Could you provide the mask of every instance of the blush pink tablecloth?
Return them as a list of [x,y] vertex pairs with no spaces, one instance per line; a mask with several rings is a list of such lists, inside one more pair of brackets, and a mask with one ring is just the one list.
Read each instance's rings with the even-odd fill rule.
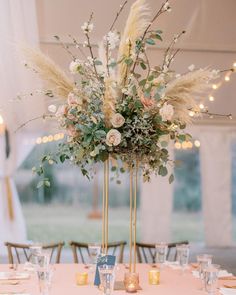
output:
[[[149,295],[196,295],[206,295],[206,292],[200,290],[201,286],[200,280],[193,277],[189,269],[183,276],[180,270],[174,270],[166,266],[161,272],[161,280],[160,285],[153,286],[148,284],[148,272],[151,268],[150,265],[144,264],[140,264],[136,266],[140,276],[140,286],[142,287],[142,291],[137,292],[140,294]],[[81,264],[78,265],[74,264],[61,264],[59,265],[55,265],[55,271],[50,295],[76,295],[80,294],[85,295],[92,295],[101,294],[97,287],[93,286],[93,280],[94,274],[89,273],[89,285],[85,286],[77,286],[75,278],[77,272],[83,272],[88,270]],[[38,282],[36,277],[33,273],[30,279],[21,281],[19,285],[14,286],[4,285],[0,284],[0,294],[4,292],[22,292],[34,295],[38,295],[39,291]],[[126,271],[124,265],[119,265],[116,275],[117,280],[123,280],[124,272]],[[9,271],[8,265],[0,265],[0,271]],[[128,294],[124,291],[114,291],[114,295]],[[19,271],[23,268],[21,265]]]

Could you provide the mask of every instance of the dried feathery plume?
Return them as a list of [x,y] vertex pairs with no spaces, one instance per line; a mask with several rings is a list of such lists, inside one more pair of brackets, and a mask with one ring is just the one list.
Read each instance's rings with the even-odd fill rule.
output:
[[74,84],[71,80],[49,57],[45,55],[40,51],[32,48],[24,47],[23,50],[24,53],[29,62],[31,63],[36,71],[40,76],[47,84],[48,87],[52,90],[54,94],[58,95],[60,97],[68,99],[67,98],[68,94],[73,91],[75,85]]
[[[122,60],[123,57],[128,57],[130,48],[132,53],[135,46],[135,42],[144,32],[147,27],[150,23],[150,10],[147,5],[145,0],[137,0],[131,7],[130,11],[121,40],[118,53],[118,60]],[[118,75],[120,84],[122,84],[125,78],[127,71],[127,66],[124,62],[120,62],[118,70]],[[130,47],[131,44],[131,48]]]
[[168,104],[171,104],[174,108],[174,119],[179,120],[184,123],[190,123],[191,119],[189,115],[189,111],[192,110],[198,112],[199,108],[197,104],[197,99],[202,96],[203,93],[211,86],[209,82],[216,77],[214,77],[212,71],[208,69],[199,69],[185,74],[167,84],[165,95],[168,101]]
[[111,78],[106,78],[105,81],[105,88],[103,100],[103,111],[106,127],[108,127],[111,125],[110,121],[112,117],[112,116],[115,112],[116,90],[115,92],[115,89],[113,87],[114,80]]

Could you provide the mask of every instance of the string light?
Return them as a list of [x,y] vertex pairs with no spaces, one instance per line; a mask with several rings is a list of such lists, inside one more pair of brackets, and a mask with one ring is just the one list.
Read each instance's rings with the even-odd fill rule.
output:
[[2,116],[0,114],[0,125],[3,125],[4,121]]
[[42,136],[44,137],[38,137],[35,142],[37,143],[35,144],[40,144],[44,143],[44,144],[49,142],[56,141],[63,139],[65,137],[64,133],[58,133],[54,135]]
[[190,117],[194,117],[195,113],[194,111],[189,111],[189,115]]
[[195,140],[194,143],[195,147],[199,148],[201,144],[199,140]]
[[230,76],[228,75],[226,75],[224,79],[225,79],[226,82],[229,82],[230,80]]
[[41,144],[42,142],[42,138],[40,137],[39,136],[36,140],[36,144]]
[[181,143],[177,142],[175,144],[175,148],[177,149],[181,149]]
[[214,97],[215,96],[210,95],[209,97],[209,101],[213,102],[215,100]]
[[236,68],[236,62],[234,62],[233,67]]
[[205,107],[204,104],[200,103],[202,104],[199,104],[199,108],[202,109],[206,108]]

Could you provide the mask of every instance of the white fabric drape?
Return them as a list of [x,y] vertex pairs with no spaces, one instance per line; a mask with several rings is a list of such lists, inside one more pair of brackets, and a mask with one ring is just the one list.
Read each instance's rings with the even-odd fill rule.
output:
[[[140,220],[141,226],[141,238],[142,242],[150,243],[165,242],[171,242],[171,230],[173,194],[173,184],[170,185],[168,181],[168,177],[157,176],[153,175],[150,182],[142,183],[141,188]],[[171,147],[170,150],[170,158],[173,158],[173,152]],[[169,169],[170,174],[172,169]]]
[[[25,69],[22,64],[23,58],[19,51],[19,47],[23,44],[27,44],[34,47],[38,45],[38,34],[35,1],[21,0],[0,0],[0,36],[1,40],[0,45],[0,113],[3,117],[4,121],[9,132],[11,150],[8,159],[6,158],[5,147],[5,139],[4,135],[0,135],[0,255],[3,254],[4,248],[3,244],[6,240],[22,242],[26,239],[26,227],[13,177],[16,170],[32,148],[32,146],[23,144],[24,137],[24,133],[15,133],[15,130],[24,122],[36,116],[36,114],[43,113],[43,103],[38,99],[37,104],[28,98],[20,102],[14,101],[19,93],[27,93],[36,88],[36,81],[31,78],[32,74]],[[10,189],[12,200],[13,218],[10,218],[9,211],[9,194],[6,189]]]
[[232,139],[231,132],[222,128],[208,128],[203,129],[199,132],[199,136],[201,143],[200,153],[201,171],[202,193],[203,210],[205,230],[205,241],[207,246],[230,246],[232,242],[232,202],[231,183],[232,175],[231,162],[232,158],[231,149]]

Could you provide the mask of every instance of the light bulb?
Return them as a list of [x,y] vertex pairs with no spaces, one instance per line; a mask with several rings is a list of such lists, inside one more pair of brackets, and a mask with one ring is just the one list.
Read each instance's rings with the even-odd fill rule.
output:
[[190,117],[194,117],[195,113],[194,111],[189,111],[189,115]]
[[0,124],[2,125],[4,122],[3,118],[0,114]]
[[214,90],[218,88],[219,87],[215,84],[213,84],[212,87]]
[[199,140],[195,140],[194,143],[195,147],[198,147],[199,149],[200,145],[201,145]]
[[39,137],[36,139],[36,143],[38,144],[41,144],[42,143],[42,139],[43,138]]
[[206,108],[205,107],[204,104],[200,103],[202,104],[199,104],[199,108],[202,109]]
[[213,102],[215,100],[213,96],[211,94],[209,97],[209,101]]
[[229,76],[225,76],[225,80],[226,82],[230,81],[230,77]]
[[175,144],[175,148],[177,149],[181,149],[181,143],[177,142]]

